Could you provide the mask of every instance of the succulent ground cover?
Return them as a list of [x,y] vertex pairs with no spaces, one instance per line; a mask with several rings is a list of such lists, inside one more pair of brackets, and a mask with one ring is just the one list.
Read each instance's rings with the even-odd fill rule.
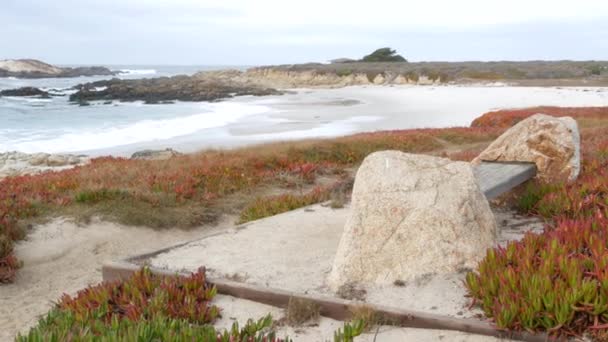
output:
[[[75,296],[64,295],[50,312],[37,323],[27,334],[17,336],[16,341],[23,342],[69,341],[133,341],[196,341],[239,342],[290,342],[289,337],[278,337],[274,328],[276,323],[270,315],[255,320],[249,319],[243,327],[236,321],[229,330],[217,329],[213,324],[222,314],[221,309],[212,303],[217,289],[207,282],[204,269],[185,277],[175,276],[157,276],[145,268],[126,280],[99,284],[79,291]],[[334,342],[352,342],[353,338],[363,333],[366,323],[360,320],[355,320],[334,332]],[[297,317],[303,321],[316,317]]]
[[[333,139],[276,144],[230,151],[211,151],[176,157],[166,161],[131,160],[107,157],[95,159],[88,165],[60,172],[0,179],[0,282],[12,281],[19,264],[12,253],[12,243],[24,236],[23,226],[33,219],[47,218],[53,215],[96,215],[123,223],[161,228],[174,226],[187,227],[208,223],[227,210],[237,213],[241,221],[255,219],[328,199],[329,194],[347,181],[363,158],[374,151],[392,149],[415,153],[428,153],[469,161],[481,149],[514,123],[537,112],[560,116],[569,114],[577,120],[581,129],[583,162],[581,174],[577,181],[569,184],[530,183],[516,198],[517,206],[525,213],[546,217],[547,225],[543,234],[528,234],[522,241],[512,242],[505,247],[490,250],[477,269],[467,275],[466,285],[472,298],[499,329],[545,332],[557,337],[589,334],[600,341],[608,335],[608,232],[608,112],[606,108],[568,108],[542,107],[533,109],[492,112],[481,117],[469,128],[431,129],[378,132]],[[123,319],[103,326],[109,334],[135,334],[127,336],[158,336],[170,326],[185,338],[208,332],[193,332],[189,317],[169,316],[180,311],[176,309],[169,314],[161,313],[148,320]],[[66,317],[56,308],[37,327],[54,326],[59,314],[63,332],[79,317],[72,313]],[[32,341],[44,340],[43,331],[32,330]],[[145,318],[145,311],[126,311],[122,317],[138,314]],[[251,323],[263,326],[264,320]]]
[[575,182],[546,184],[538,182],[530,183],[517,197],[516,202],[521,211],[546,218],[547,224],[542,234],[527,234],[523,240],[509,243],[506,247],[489,250],[486,257],[475,271],[467,274],[466,285],[476,304],[480,305],[485,314],[501,329],[546,332],[555,337],[581,336],[587,334],[598,340],[606,340],[608,329],[608,129],[608,110],[601,108],[571,109],[544,107],[540,109],[518,110],[489,113],[476,120],[474,125],[511,125],[532,114],[541,112],[559,116],[570,115],[576,118],[581,128],[583,164],[580,176]]
[[89,164],[64,171],[4,178],[0,180],[0,282],[9,282],[14,276],[19,263],[13,255],[13,242],[24,237],[25,226],[34,220],[41,220],[56,216],[71,216],[84,221],[95,216],[129,225],[146,226],[155,228],[176,227],[191,227],[212,222],[224,213],[234,214],[244,220],[254,219],[328,199],[328,194],[351,177],[352,171],[369,153],[380,150],[393,149],[416,153],[438,153],[447,147],[490,141],[500,133],[501,129],[485,128],[460,128],[452,129],[407,130],[359,134],[341,138],[290,143],[278,143],[229,151],[207,151],[196,154],[179,156],[164,161],[136,160],[109,157],[95,158]]
[[280,342],[289,340],[277,338],[275,333],[270,329],[272,318],[268,316],[255,321],[251,320],[241,329],[236,322],[228,332],[214,329],[213,323],[221,314],[220,309],[211,303],[216,293],[215,288],[206,282],[204,270],[187,277],[167,277],[155,276],[145,268],[128,280],[101,284],[80,291],[73,297],[65,294],[51,311],[39,321],[38,325],[30,330],[27,335],[17,337],[17,341],[224,341],[251,341]]

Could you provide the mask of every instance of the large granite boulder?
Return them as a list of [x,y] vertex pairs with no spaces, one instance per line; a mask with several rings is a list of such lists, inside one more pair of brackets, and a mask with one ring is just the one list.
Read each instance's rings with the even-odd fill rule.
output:
[[496,223],[488,202],[477,186],[470,164],[437,157],[409,154],[396,151],[384,151],[371,154],[365,159],[357,173],[352,196],[351,215],[346,224],[328,280],[329,285],[334,291],[347,284],[391,284],[397,280],[408,281],[429,273],[447,273],[474,267],[485,255],[486,249],[493,246],[496,234]]
[[472,163],[478,163],[482,161],[510,161],[533,162],[537,165],[538,172],[537,177],[547,182],[566,181],[571,181],[576,179],[580,171],[580,136],[576,121],[570,117],[564,117],[558,118],[543,114],[536,114],[521,121],[497,138],[490,146],[474,159]]

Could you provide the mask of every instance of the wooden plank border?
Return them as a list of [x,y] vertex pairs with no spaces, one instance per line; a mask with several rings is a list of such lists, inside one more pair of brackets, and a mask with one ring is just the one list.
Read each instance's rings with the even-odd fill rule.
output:
[[482,191],[488,200],[493,199],[511,190],[536,176],[537,172],[537,168],[534,163],[522,162],[507,162],[483,161],[473,167],[475,178]]
[[[495,329],[489,322],[473,319],[464,319],[373,304],[357,302],[333,297],[303,294],[277,289],[242,283],[220,278],[208,278],[209,282],[217,287],[218,293],[261,303],[277,307],[286,308],[291,298],[295,298],[312,301],[320,307],[322,316],[342,321],[348,320],[351,316],[351,312],[358,307],[365,305],[392,322],[397,326],[413,328],[429,329],[450,330],[500,338],[506,338],[530,342],[543,342],[549,340],[547,334],[531,334],[524,332],[506,332]],[[138,271],[143,267],[128,261],[132,260],[142,260],[146,255],[157,254],[156,252],[133,257],[127,260],[107,263],[102,266],[103,281],[114,281],[128,278],[134,273]],[[150,271],[155,274],[165,276],[188,276],[190,272],[176,272],[149,266]]]

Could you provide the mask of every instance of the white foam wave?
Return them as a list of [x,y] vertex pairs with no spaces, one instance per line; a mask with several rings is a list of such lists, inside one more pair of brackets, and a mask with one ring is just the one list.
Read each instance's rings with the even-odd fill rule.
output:
[[25,101],[31,105],[42,105],[46,103],[51,103],[52,99],[31,98],[25,98]]
[[[101,130],[89,130],[66,133],[54,138],[40,140],[30,139],[26,141],[12,141],[6,144],[0,144],[0,150],[16,150],[28,153],[43,152],[52,153],[86,151],[110,148],[143,142],[163,140],[191,134],[204,129],[224,126],[241,118],[247,116],[265,113],[270,110],[267,106],[249,105],[231,103],[204,104],[204,109],[209,111],[204,113],[171,119],[157,120],[146,120],[118,127]],[[31,138],[37,133],[32,132]]]
[[147,75],[156,74],[158,70],[152,69],[121,69],[119,75],[120,76],[139,75]]
[[323,124],[315,128],[300,130],[296,130],[274,133],[255,134],[246,136],[248,139],[261,141],[282,140],[288,140],[312,138],[322,138],[340,136],[355,133],[360,124],[376,122],[382,119],[382,117],[376,116],[359,116],[350,118],[342,120],[338,120]]

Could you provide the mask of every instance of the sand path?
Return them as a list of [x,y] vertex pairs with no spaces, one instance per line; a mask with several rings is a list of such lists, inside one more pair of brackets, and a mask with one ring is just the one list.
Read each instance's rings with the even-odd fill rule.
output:
[[[56,219],[48,223],[35,227],[29,234],[27,239],[16,246],[16,254],[24,262],[24,266],[19,272],[15,283],[0,287],[0,341],[11,341],[18,332],[24,333],[35,324],[40,316],[46,313],[63,293],[72,294],[85,287],[101,281],[101,266],[105,262],[156,250],[187,241],[197,240],[207,235],[216,235],[220,231],[231,231],[233,220],[227,219],[214,228],[203,227],[188,231],[178,230],[159,231],[146,228],[127,227],[112,223],[95,221],[86,226],[80,226],[66,219]],[[216,326],[228,328],[235,320],[244,324],[248,318],[261,318],[270,312],[276,320],[284,316],[283,309],[227,296],[218,296],[215,303],[223,309],[224,315]],[[452,331],[409,329],[384,326],[379,328],[376,340],[389,341],[438,341],[446,339],[452,341],[497,341],[493,338]],[[315,221],[323,220],[328,226],[344,219],[347,210],[334,211],[318,206],[311,207],[314,211],[303,209],[250,223],[254,226],[271,224],[281,226],[320,216]],[[331,337],[336,329],[342,327],[343,323],[327,318],[322,318],[315,325],[295,328],[282,326],[279,330],[281,336],[287,335],[298,341],[320,341]],[[361,337],[357,341],[373,341],[376,331]],[[428,299],[421,299],[421,305],[428,305]]]
[[29,233],[27,239],[17,244],[16,251],[18,258],[24,262],[24,267],[19,270],[16,280],[13,284],[0,286],[0,341],[11,341],[18,332],[25,332],[37,322],[39,316],[45,314],[63,293],[72,294],[87,286],[101,281],[101,267],[103,262],[123,258],[134,254],[147,252],[181,242],[199,238],[205,234],[232,225],[229,220],[214,228],[200,228],[187,231],[174,229],[161,231],[145,228],[127,227],[112,223],[95,221],[86,226],[79,226],[65,219],[57,219],[49,223],[39,226]]

